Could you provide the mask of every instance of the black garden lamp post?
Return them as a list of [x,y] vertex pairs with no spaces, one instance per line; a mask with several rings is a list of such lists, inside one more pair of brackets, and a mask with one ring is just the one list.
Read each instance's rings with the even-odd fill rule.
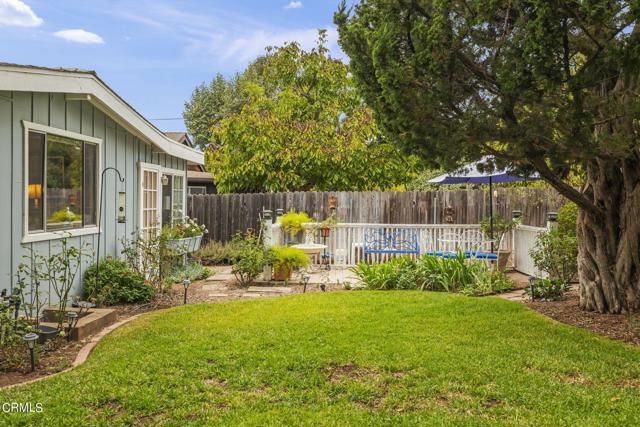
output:
[[520,210],[513,210],[512,213],[512,219],[515,220],[516,220],[522,217],[522,211]]
[[304,286],[303,289],[303,293],[306,293],[306,289],[310,279],[310,275],[308,274],[304,274],[303,277]]
[[533,301],[535,297],[534,292],[536,277],[534,276],[529,276],[528,279],[529,287],[531,295],[531,301]]
[[433,273],[429,275],[430,280],[431,290],[434,291],[436,290],[436,286],[437,276],[435,273]]
[[73,329],[77,325],[79,314],[73,311],[71,311],[66,313],[66,317],[68,324],[67,342],[71,340],[71,333]]
[[191,282],[189,279],[185,279],[182,283],[184,287],[184,303],[186,306],[187,302],[187,298],[188,288]]
[[31,372],[35,372],[35,355],[34,351],[35,347],[35,344],[39,337],[36,333],[31,332],[26,334],[23,337],[23,341],[25,341],[29,349],[30,355],[31,368]]
[[284,209],[280,208],[277,208],[275,212],[276,212],[276,218],[278,218],[284,215]]

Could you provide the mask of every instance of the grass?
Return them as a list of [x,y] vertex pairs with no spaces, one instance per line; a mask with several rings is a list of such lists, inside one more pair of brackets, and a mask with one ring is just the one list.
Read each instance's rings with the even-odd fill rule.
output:
[[494,298],[475,298],[428,292],[365,292],[317,293],[272,299],[180,307],[143,316],[106,337],[84,365],[68,373],[38,383],[0,392],[0,402],[42,402],[43,414],[0,414],[0,425],[80,425],[103,426],[132,425],[238,425],[249,426],[282,425],[310,426],[367,425],[550,425],[640,425],[640,351],[575,328],[555,323],[519,304]]

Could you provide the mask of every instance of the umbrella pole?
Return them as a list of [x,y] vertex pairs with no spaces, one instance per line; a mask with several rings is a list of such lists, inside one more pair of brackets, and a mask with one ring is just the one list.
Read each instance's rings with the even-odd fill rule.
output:
[[490,191],[489,200],[490,204],[489,208],[490,218],[490,229],[491,249],[491,253],[495,252],[494,251],[494,240],[493,242],[494,235],[494,231],[493,210],[493,194],[492,181],[492,177],[489,177],[489,193]]

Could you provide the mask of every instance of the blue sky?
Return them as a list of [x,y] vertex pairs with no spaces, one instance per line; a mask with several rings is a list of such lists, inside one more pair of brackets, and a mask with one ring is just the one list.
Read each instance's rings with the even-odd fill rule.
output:
[[[103,80],[149,119],[181,117],[184,104],[197,84],[210,80],[217,72],[227,75],[240,71],[268,45],[280,45],[287,41],[296,40],[306,47],[314,46],[318,28],[328,28],[330,48],[334,56],[344,57],[337,44],[337,36],[331,18],[340,0],[251,0],[217,1],[194,0],[180,1],[156,0],[0,0],[0,62],[7,62],[54,67],[71,67],[96,70]],[[185,130],[182,120],[164,121],[152,121],[163,130]]]

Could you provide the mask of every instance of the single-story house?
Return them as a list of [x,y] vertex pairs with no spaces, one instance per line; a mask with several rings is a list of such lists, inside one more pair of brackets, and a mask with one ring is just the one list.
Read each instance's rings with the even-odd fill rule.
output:
[[[130,238],[133,232],[152,231],[172,222],[178,210],[184,210],[186,199],[186,173],[188,164],[202,165],[205,157],[197,150],[169,138],[141,115],[99,78],[95,72],[72,69],[58,69],[0,63],[0,145],[4,154],[0,156],[0,173],[5,175],[0,182],[0,197],[6,204],[0,211],[0,235],[4,236],[0,246],[0,289],[13,289],[17,267],[32,250],[46,256],[57,249],[62,233],[68,234],[73,245],[86,245],[90,251],[96,252],[100,234],[100,256],[120,256],[122,238]],[[94,257],[88,256],[83,259],[78,285],[87,267],[95,262]],[[115,168],[124,179],[124,183],[119,182],[116,171],[107,168]],[[101,196],[103,208],[99,211]]]
[[[213,194],[217,193],[216,187],[211,173],[207,172],[203,165],[191,163],[187,164],[187,191],[188,195],[192,195]],[[172,139],[185,145],[193,148],[195,146],[186,132],[166,132],[165,135]]]

